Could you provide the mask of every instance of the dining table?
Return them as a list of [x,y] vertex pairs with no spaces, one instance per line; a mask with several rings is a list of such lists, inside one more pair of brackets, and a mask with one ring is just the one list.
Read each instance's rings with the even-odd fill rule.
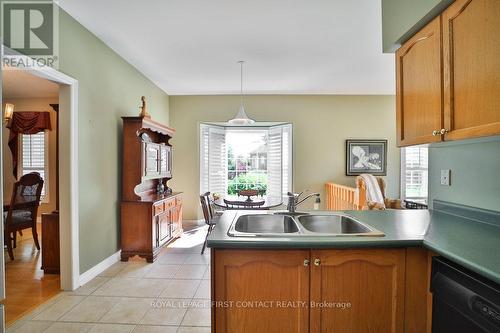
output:
[[[212,201],[215,207],[224,209],[229,210],[268,210],[279,207],[283,205],[283,198],[280,196],[256,196],[250,197],[251,201],[245,196],[229,195],[221,196],[217,198]],[[241,206],[237,207],[231,207],[227,205],[224,201],[224,199],[228,201],[241,203]],[[263,204],[258,206],[252,207],[243,207],[245,203],[249,203],[262,202],[263,200]]]

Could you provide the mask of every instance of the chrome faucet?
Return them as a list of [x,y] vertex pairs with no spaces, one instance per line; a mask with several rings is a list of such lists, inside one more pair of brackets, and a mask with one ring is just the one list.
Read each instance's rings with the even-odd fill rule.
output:
[[297,206],[306,200],[311,197],[316,196],[315,203],[320,203],[320,194],[318,193],[312,193],[308,195],[301,200],[299,200],[301,195],[305,192],[308,190],[297,193],[299,194],[289,192],[287,193],[288,199],[287,209],[289,213],[295,213],[296,209]]

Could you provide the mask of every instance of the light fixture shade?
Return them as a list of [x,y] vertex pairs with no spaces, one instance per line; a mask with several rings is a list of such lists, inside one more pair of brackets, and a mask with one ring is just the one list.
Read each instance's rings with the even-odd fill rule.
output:
[[4,122],[7,122],[12,118],[14,110],[14,105],[9,103],[7,103],[5,104],[4,115]]
[[246,113],[243,105],[240,105],[238,113],[236,114],[234,118],[229,120],[228,123],[231,125],[249,125],[254,123],[255,122],[254,120],[249,118]]
[[255,122],[254,120],[249,118],[246,113],[244,109],[243,92],[243,67],[244,61],[237,61],[240,65],[240,106],[238,112],[233,119],[228,120],[227,124],[232,125],[250,125],[254,123]]

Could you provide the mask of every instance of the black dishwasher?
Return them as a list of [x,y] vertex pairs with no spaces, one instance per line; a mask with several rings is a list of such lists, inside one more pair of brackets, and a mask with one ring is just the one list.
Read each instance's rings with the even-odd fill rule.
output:
[[484,278],[475,273],[468,270],[441,257],[434,257],[432,264],[431,290],[433,294],[432,327],[432,333],[451,333],[500,332],[500,285]]

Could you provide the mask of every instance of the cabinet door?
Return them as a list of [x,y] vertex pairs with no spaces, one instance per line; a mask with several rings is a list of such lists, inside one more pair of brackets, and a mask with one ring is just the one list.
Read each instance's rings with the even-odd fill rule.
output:
[[158,216],[154,216],[153,218],[152,235],[152,245],[153,249],[159,247],[160,245],[159,232],[160,228]]
[[161,176],[166,177],[171,177],[171,152],[172,150],[170,146],[160,146],[160,172]]
[[158,214],[159,228],[159,238],[161,244],[170,238],[170,231],[169,220],[170,210],[168,210],[163,213],[159,215]]
[[310,332],[315,333],[336,332],[368,332],[375,333],[402,332],[404,319],[405,263],[405,249],[381,249],[343,250],[312,250],[311,255],[311,328]]
[[309,299],[309,267],[304,265],[304,260],[308,260],[310,254],[308,250],[214,250],[213,257],[215,275],[214,280],[213,299],[220,305],[215,308],[214,318],[215,332],[309,332],[309,310],[307,306]]
[[443,20],[443,52],[444,58],[445,126],[450,132],[445,135],[445,140],[452,140],[500,134],[500,5],[500,0],[457,0],[442,14]]
[[398,146],[404,146],[427,143],[441,141],[441,135],[434,135],[433,132],[443,129],[442,112],[443,95],[442,90],[441,41],[441,31],[440,16],[432,21],[402,46],[396,53],[396,81],[397,139]]
[[181,207],[179,206],[175,206],[177,207],[172,208],[171,213],[171,229],[173,237],[176,233],[180,232],[181,226]]
[[144,169],[145,167],[144,173],[146,177],[154,177],[158,176],[160,172],[159,168],[160,154],[160,150],[159,145],[152,143],[145,143],[144,148],[145,146],[145,155],[144,160],[145,158]]

